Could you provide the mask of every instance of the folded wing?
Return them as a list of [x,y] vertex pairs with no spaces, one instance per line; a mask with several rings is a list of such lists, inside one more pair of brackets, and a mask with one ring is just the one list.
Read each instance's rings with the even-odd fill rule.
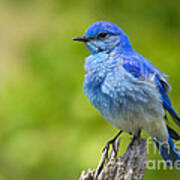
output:
[[122,65],[126,71],[127,71],[132,75],[140,80],[144,81],[148,81],[155,84],[158,89],[160,93],[164,109],[169,112],[169,113],[177,125],[180,126],[180,119],[178,115],[171,105],[171,102],[168,96],[168,93],[171,89],[171,87],[168,82],[166,77],[168,77],[166,75],[161,72],[147,60],[144,58],[135,56],[135,57],[128,58],[130,57],[124,57],[122,61]]

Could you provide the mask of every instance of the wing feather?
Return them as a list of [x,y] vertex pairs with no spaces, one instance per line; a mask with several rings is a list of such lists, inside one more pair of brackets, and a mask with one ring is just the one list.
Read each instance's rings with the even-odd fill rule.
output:
[[166,77],[168,77],[160,71],[147,60],[144,58],[140,60],[136,57],[131,57],[131,60],[129,57],[122,59],[122,65],[126,71],[127,71],[132,75],[140,80],[145,81],[149,81],[155,84],[159,91],[160,92],[163,105],[164,109],[168,111],[171,116],[178,126],[180,126],[180,119],[178,115],[171,105],[171,102],[168,96],[168,92],[171,90],[171,86],[170,86]]

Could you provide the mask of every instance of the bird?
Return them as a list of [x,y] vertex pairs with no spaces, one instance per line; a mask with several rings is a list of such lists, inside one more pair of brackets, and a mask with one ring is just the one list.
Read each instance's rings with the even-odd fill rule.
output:
[[88,99],[95,108],[99,110],[104,119],[110,123],[119,130],[118,134],[106,144],[105,148],[109,150],[109,145],[114,143],[116,139],[123,131],[134,135],[133,140],[139,137],[142,130],[146,132],[151,136],[163,159],[170,167],[174,167],[178,164],[178,168],[180,168],[180,163],[176,163],[180,160],[180,156],[172,139],[176,140],[180,140],[178,133],[169,126],[169,122],[167,116],[168,112],[178,126],[180,126],[180,118],[172,106],[170,99],[168,95],[172,88],[169,83],[167,75],[162,72],[147,59],[133,49],[133,48],[128,37],[122,29],[117,25],[107,21],[97,21],[89,26],[84,35],[74,38],[72,40],[83,42],[91,53],[85,60],[84,68],[86,73],[83,85],[83,89]]

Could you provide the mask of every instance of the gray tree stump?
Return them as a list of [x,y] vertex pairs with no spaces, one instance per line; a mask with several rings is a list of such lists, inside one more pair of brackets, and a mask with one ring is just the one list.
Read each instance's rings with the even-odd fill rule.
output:
[[[121,158],[121,156],[117,157],[117,155],[112,148],[110,156],[106,161],[105,151],[103,152],[102,157],[96,170],[90,170],[90,168],[86,174],[85,171],[82,171],[81,175],[79,180],[141,180],[143,179],[146,167],[147,158],[146,157],[146,140],[141,138],[139,138],[129,145],[125,153]],[[118,139],[115,144],[115,151],[118,152],[120,141],[120,139]]]

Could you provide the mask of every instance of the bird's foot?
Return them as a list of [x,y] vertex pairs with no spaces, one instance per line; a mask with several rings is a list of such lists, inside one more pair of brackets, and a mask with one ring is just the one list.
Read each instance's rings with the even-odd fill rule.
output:
[[140,141],[140,137],[141,131],[140,129],[137,133],[137,134],[134,135],[130,143],[129,147],[132,147],[134,143],[136,140]]
[[117,138],[118,138],[123,131],[120,131],[112,140],[108,141],[106,145],[103,150],[103,152],[105,155],[106,159],[108,159],[108,154],[110,146],[111,144],[112,146],[112,148],[115,154],[116,155],[117,155],[117,151],[115,147],[115,142]]
[[110,155],[114,154],[112,155],[116,157],[117,155],[117,153],[119,145],[118,146],[120,139],[116,142],[116,140],[118,137],[122,132],[121,130],[112,140],[108,141],[106,145],[103,149],[103,152],[102,157],[96,171],[95,176],[97,178],[102,170],[106,161],[107,159],[108,161],[108,154],[110,146],[111,144],[112,146],[112,154]]
[[115,146],[115,143],[116,139],[111,139],[113,140],[108,141],[106,145],[103,149],[103,153],[105,153],[105,156],[107,160],[108,158],[108,157],[110,145],[112,145],[112,148],[116,155],[117,153]]

